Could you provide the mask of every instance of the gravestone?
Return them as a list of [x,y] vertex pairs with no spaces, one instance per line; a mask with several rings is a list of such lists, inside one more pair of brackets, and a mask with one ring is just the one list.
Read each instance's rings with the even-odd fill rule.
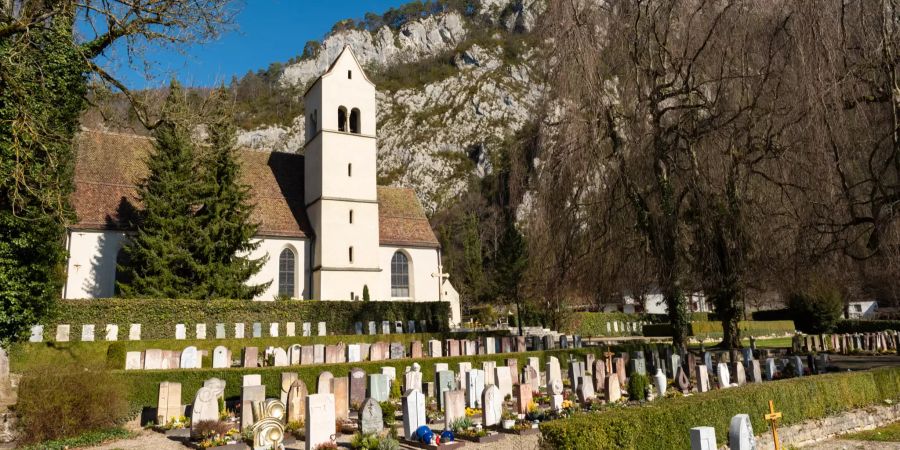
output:
[[804,371],[802,362],[799,356],[794,356],[790,358],[790,362],[795,372],[796,376],[801,377],[803,376]]
[[436,380],[435,392],[438,402],[438,406],[440,410],[444,410],[444,393],[448,391],[456,390],[455,373],[448,370],[443,370],[436,373],[435,381]]
[[234,337],[237,339],[244,339],[245,337],[245,324],[243,323],[235,323],[234,326]]
[[605,362],[600,360],[596,360],[593,365],[593,370],[592,374],[594,383],[596,389],[602,392],[604,389],[604,382],[606,375],[606,366]]
[[293,422],[302,422],[306,420],[305,408],[306,406],[306,399],[308,392],[306,385],[302,380],[296,379],[291,384],[288,391],[286,407],[287,407],[287,411],[288,423]]
[[697,388],[700,393],[709,391],[710,387],[709,382],[709,377],[708,373],[707,366],[703,365],[699,365],[695,367],[696,372],[696,376]]
[[483,361],[482,364],[482,369],[485,374],[485,386],[492,385],[496,385],[497,382],[496,377],[496,361]]
[[519,414],[528,414],[528,409],[533,400],[533,392],[531,384],[517,384],[515,389],[516,401],[516,412]]
[[365,400],[366,396],[366,374],[364,370],[360,368],[352,368],[349,373],[349,397],[350,405],[357,409],[360,407]]
[[242,387],[247,386],[257,386],[263,384],[261,383],[262,379],[260,374],[247,374],[242,376]]
[[314,356],[313,361],[316,364],[321,364],[325,362],[325,345],[321,344],[314,344],[313,347]]
[[425,396],[422,392],[413,390],[408,390],[402,399],[403,429],[403,435],[404,439],[413,439],[416,431],[419,427],[427,424],[425,409]]
[[287,351],[290,365],[301,365],[302,347],[298,344],[294,344],[289,347]]
[[447,363],[435,363],[435,375],[438,372],[442,371],[449,370],[449,364]]
[[265,400],[265,386],[255,385],[250,386],[244,385],[241,390],[241,429],[242,429],[252,426],[254,422],[252,407],[255,402],[261,402]]
[[762,378],[761,369],[759,361],[754,359],[750,363],[749,377],[751,382],[756,383],[760,383],[763,381]]
[[660,398],[664,397],[666,392],[667,386],[667,380],[665,375],[660,367],[653,376],[654,386],[656,389],[657,393]]
[[144,361],[143,368],[149,370],[162,369],[163,359],[162,350],[158,349],[149,349],[144,352]]
[[327,334],[327,326],[326,322],[318,322],[317,326],[318,336],[326,336]]
[[377,326],[375,321],[369,321],[368,323],[369,335],[373,335],[377,334]]
[[70,339],[70,331],[71,327],[67,324],[62,324],[57,326],[57,328],[55,340],[58,342],[68,342]]
[[619,379],[619,385],[625,385],[626,381],[625,361],[622,357],[618,357],[613,359],[615,374]]
[[482,396],[485,387],[484,380],[484,374],[483,370],[473,369],[465,373],[466,381],[465,379],[467,405],[472,408],[480,408]]
[[290,361],[287,352],[283,348],[279,347],[275,347],[273,353],[273,366],[278,367],[285,367],[289,365]]
[[317,394],[331,394],[331,382],[334,377],[332,373],[328,371],[325,371],[320,373],[317,380]]
[[696,427],[690,429],[691,450],[718,450],[715,435],[715,427]]
[[502,413],[503,397],[498,387],[492,385],[486,387],[482,393],[483,415],[483,425],[487,427],[497,425],[502,419]]
[[383,342],[377,342],[372,344],[370,348],[370,352],[369,361],[379,361],[387,359],[387,344]]
[[745,414],[739,414],[734,416],[731,420],[729,428],[729,450],[756,450],[756,440],[752,430],[752,426],[749,415]]
[[208,387],[201,387],[197,393],[193,405],[191,417],[191,434],[196,436],[197,425],[204,421],[219,421],[219,406],[218,395],[215,389]]
[[391,386],[396,379],[396,367],[381,367],[381,373],[385,375],[389,391]]
[[43,338],[44,326],[42,325],[36,325],[31,327],[30,337],[29,338],[29,342],[34,343],[42,342]]
[[731,387],[730,375],[727,363],[722,362],[717,365],[717,378],[719,390],[720,389]]
[[473,340],[466,340],[465,343],[465,351],[466,355],[472,356],[477,355],[478,351],[478,345],[477,341]]
[[581,379],[584,374],[582,373],[581,366],[578,362],[574,361],[570,361],[569,363],[568,378],[569,376],[570,385],[573,390],[577,392],[578,387]]
[[734,382],[739,386],[746,384],[746,374],[743,363],[737,361],[731,364],[731,371],[734,376]]
[[561,370],[558,359],[555,357],[549,357],[548,361],[546,364],[546,380],[548,388],[554,380],[558,380],[561,385],[562,381],[562,377]]
[[262,324],[260,323],[253,323],[252,326],[252,337],[255,338],[261,338],[262,336]]
[[115,324],[107,324],[106,326],[105,341],[118,341],[119,327]]
[[184,369],[189,369],[200,368],[200,359],[197,348],[193,346],[189,346],[182,351],[181,355],[179,368]]
[[532,392],[538,392],[540,387],[540,374],[533,366],[527,365],[523,371],[524,379],[524,384],[529,385]]
[[465,394],[464,390],[449,390],[444,392],[444,421],[445,429],[449,429],[451,424],[455,421],[460,418],[466,417]]
[[486,354],[495,354],[496,352],[496,339],[493,337],[485,337],[484,339],[485,351]]
[[[306,397],[306,404],[307,418],[305,422],[305,450],[314,450],[322,444],[331,443],[331,437],[335,432],[335,402],[333,394],[311,394]],[[380,406],[379,409],[379,416],[380,418]]]
[[351,344],[347,346],[347,362],[361,362],[360,344]]
[[422,372],[413,370],[404,374],[404,387],[405,391],[414,390],[422,393]]
[[340,363],[344,362],[346,349],[342,344],[338,344],[334,345],[325,345],[325,364],[331,364]]
[[447,356],[452,357],[460,356],[459,340],[447,339],[445,343],[446,352]]
[[195,333],[196,339],[201,340],[205,340],[206,338],[206,325],[205,323],[203,324],[196,324],[195,331]]
[[568,336],[562,334],[559,338],[559,348],[562,349],[568,349],[569,347],[569,343]]
[[143,368],[143,356],[142,352],[137,351],[133,352],[127,352],[126,357],[125,370],[139,370]]
[[360,335],[364,334],[363,333],[363,326],[362,322],[355,322],[354,327],[355,334]]
[[212,368],[229,368],[231,364],[230,356],[227,348],[223,346],[217,346],[213,352],[213,357]]
[[130,324],[129,331],[129,341],[137,341],[141,340],[141,324]]
[[360,433],[366,434],[373,433],[378,434],[382,432],[384,427],[382,410],[378,401],[373,398],[368,398],[363,404],[359,412]]
[[304,337],[308,337],[312,336],[312,331],[311,326],[313,325],[309,322],[304,322],[302,325],[302,336]]
[[279,323],[270,323],[269,332],[269,337],[279,337],[280,331],[280,327]]
[[508,366],[501,366],[495,368],[495,377],[496,383],[501,395],[501,399],[505,399],[512,396],[513,393],[512,388],[513,383],[511,374]]
[[382,321],[382,334],[386,335],[391,334],[390,323],[389,321]]
[[767,358],[765,362],[765,376],[767,381],[772,381],[776,374],[776,367],[774,358]]
[[395,321],[394,326],[394,330],[396,334],[403,334],[403,326],[401,321]]
[[405,346],[401,343],[395,342],[390,344],[390,359],[402,359],[406,357],[405,352]]
[[176,419],[183,415],[183,408],[181,403],[182,397],[182,389],[180,383],[172,382],[161,382],[159,389],[157,415],[157,425],[165,425],[171,420]]
[[619,401],[621,398],[621,386],[619,382],[619,378],[613,374],[611,375],[607,375],[604,381],[604,386],[605,400],[609,403],[613,403]]
[[383,373],[369,374],[369,397],[379,402],[386,401],[389,397],[389,387],[387,377]]
[[412,341],[411,346],[410,357],[416,359],[423,358],[423,344],[419,341]]
[[349,377],[336,377],[331,380],[331,392],[334,396],[335,400],[335,410],[336,420],[349,420],[349,407],[350,403],[349,398]]
[[677,388],[684,394],[688,394],[690,391],[690,381],[687,375],[685,369],[681,366],[676,367],[676,372],[675,383]]
[[288,337],[295,337],[296,335],[296,323],[294,322],[287,322],[285,326],[285,336]]
[[416,333],[416,325],[414,320],[408,320],[407,323],[407,333],[412,333],[410,334]]
[[175,339],[178,340],[182,340],[186,339],[186,328],[184,324],[176,324]]
[[300,365],[310,365],[315,363],[315,352],[313,346],[301,346],[301,360]]
[[283,404],[287,405],[289,392],[291,387],[296,380],[298,380],[298,374],[294,372],[282,372],[281,375],[280,392],[279,399]]
[[258,347],[245,347],[243,350],[243,368],[255,368],[259,366],[259,362]]
[[226,338],[226,334],[225,325],[224,323],[217,323],[215,326],[215,338],[218,339],[224,339]]
[[596,397],[592,379],[590,375],[583,375],[577,391],[579,399],[581,403],[586,404],[593,401]]

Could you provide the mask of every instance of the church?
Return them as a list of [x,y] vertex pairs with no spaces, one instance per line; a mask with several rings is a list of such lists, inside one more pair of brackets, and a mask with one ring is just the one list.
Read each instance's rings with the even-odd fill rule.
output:
[[[304,95],[306,138],[302,154],[270,153],[241,150],[242,181],[251,188],[259,245],[250,257],[268,259],[261,271],[249,281],[255,284],[271,282],[267,291],[255,300],[295,299],[360,301],[367,289],[371,301],[446,301],[451,303],[451,325],[460,323],[459,297],[442,270],[440,245],[413,190],[377,185],[377,107],[375,86],[368,78],[348,46],[325,73],[312,84]],[[115,297],[116,263],[129,232],[130,219],[140,207],[136,199],[137,185],[147,174],[145,159],[154,146],[152,138],[99,131],[84,131],[77,135],[74,204],[77,220],[67,231],[68,263],[63,298],[72,299]]]

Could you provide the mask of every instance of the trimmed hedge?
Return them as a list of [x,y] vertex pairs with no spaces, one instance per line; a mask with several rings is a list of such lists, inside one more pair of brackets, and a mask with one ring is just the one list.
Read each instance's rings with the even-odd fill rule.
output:
[[[73,336],[78,337],[83,324],[96,324],[96,337],[102,338],[106,324],[118,324],[120,336],[127,336],[129,324],[142,323],[142,339],[174,339],[176,324],[185,324],[190,336],[196,324],[206,323],[208,335],[214,335],[215,323],[226,323],[231,336],[234,323],[246,323],[245,330],[249,335],[252,323],[296,322],[298,334],[304,322],[327,322],[328,334],[351,334],[355,332],[355,322],[362,322],[366,331],[368,321],[376,321],[380,325],[381,321],[398,321],[416,320],[417,331],[438,332],[449,332],[449,302],[368,302],[293,300],[265,302],[242,300],[126,299],[64,300],[58,301],[49,319],[43,323],[45,327],[45,336],[54,336],[56,324],[71,324]],[[426,320],[427,330],[418,330],[420,320]]]
[[[603,313],[587,312],[573,314],[572,321],[564,327],[566,332],[574,334],[578,334],[585,337],[600,336],[641,336],[640,325],[634,331],[626,331],[624,323],[632,323],[649,322],[648,318],[642,316],[637,314],[629,314],[617,312]],[[618,322],[617,327],[618,331],[614,331],[613,322]],[[607,324],[609,324],[609,331],[607,331]]]
[[900,398],[900,368],[883,368],[870,371],[835,374],[790,379],[708,392],[680,398],[662,399],[639,408],[622,408],[593,413],[582,413],[566,419],[542,423],[540,427],[544,441],[549,448],[566,449],[669,449],[690,448],[690,428],[698,426],[715,426],[718,444],[724,444],[727,439],[729,423],[733,415],[744,413],[749,414],[756,434],[762,433],[769,428],[763,417],[768,411],[768,401],[773,399],[776,409],[784,413],[779,425],[786,426],[813,419],[819,419],[846,411]]
[[[740,321],[739,326],[741,331],[741,335],[745,337],[749,336],[782,335],[795,333],[795,327],[793,321]],[[721,338],[723,335],[721,322],[711,322],[691,322],[689,329],[689,336],[712,338]],[[664,337],[672,335],[672,331],[671,324],[661,324],[645,325],[643,329],[644,331],[644,336],[653,337]]]
[[863,333],[887,331],[887,330],[900,331],[900,320],[842,320],[838,322],[835,333]]
[[517,359],[519,369],[527,365],[527,357],[540,357],[542,366],[550,356],[556,356],[562,364],[571,356],[592,353],[599,355],[602,350],[598,348],[590,349],[575,349],[439,358],[406,359],[334,364],[321,364],[305,366],[274,367],[256,368],[131,371],[115,371],[123,376],[131,387],[130,401],[134,407],[157,407],[159,383],[166,381],[178,382],[182,384],[182,402],[189,405],[205,380],[215,377],[226,381],[225,398],[239,398],[243,375],[259,373],[262,377],[262,384],[266,386],[266,397],[279,398],[281,386],[281,374],[285,372],[295,372],[306,384],[310,392],[316,392],[318,375],[325,371],[329,371],[336,377],[348,376],[350,370],[357,367],[361,368],[368,373],[381,373],[381,367],[395,367],[399,377],[404,373],[404,368],[415,362],[420,363],[424,381],[434,381],[435,363],[449,363],[451,370],[456,371],[458,362],[472,362],[495,361],[504,365],[506,359]]

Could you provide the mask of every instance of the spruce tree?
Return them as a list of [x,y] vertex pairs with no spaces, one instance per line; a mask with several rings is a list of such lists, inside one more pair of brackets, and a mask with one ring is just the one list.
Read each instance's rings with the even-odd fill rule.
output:
[[216,114],[209,126],[209,141],[200,159],[201,167],[201,178],[200,197],[203,205],[196,214],[199,225],[204,233],[195,242],[193,250],[200,269],[199,295],[208,298],[228,298],[251,299],[265,291],[271,282],[259,285],[250,285],[246,282],[262,268],[267,258],[251,259],[248,255],[259,247],[259,242],[251,240],[257,233],[258,225],[252,221],[254,206],[251,202],[250,188],[241,181],[241,169],[236,146],[236,128],[221,99]]
[[164,109],[162,122],[154,132],[155,138],[154,151],[147,157],[148,176],[138,187],[138,196],[142,209],[135,233],[123,247],[125,257],[118,270],[123,275],[116,284],[121,296],[128,297],[161,298],[202,298],[202,292],[198,287],[199,265],[192,252],[196,239],[204,237],[196,215],[200,194],[196,175],[195,148],[191,138],[191,123],[184,94],[177,83],[173,82]]

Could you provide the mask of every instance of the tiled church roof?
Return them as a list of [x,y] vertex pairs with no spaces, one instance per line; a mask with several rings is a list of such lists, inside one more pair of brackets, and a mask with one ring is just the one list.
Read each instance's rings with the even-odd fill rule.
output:
[[[135,135],[83,130],[77,137],[77,156],[73,202],[78,219],[73,229],[126,229],[138,204],[135,197],[137,184],[146,174],[145,159],[154,145],[152,139]],[[248,151],[241,151],[243,181],[251,187],[252,200],[256,206],[255,220],[260,224],[259,234],[264,236],[297,237],[311,236],[313,232],[306,215],[303,188],[304,160],[302,155]],[[380,225],[380,240],[382,244],[438,247],[438,243],[419,201],[411,189],[378,186]]]

